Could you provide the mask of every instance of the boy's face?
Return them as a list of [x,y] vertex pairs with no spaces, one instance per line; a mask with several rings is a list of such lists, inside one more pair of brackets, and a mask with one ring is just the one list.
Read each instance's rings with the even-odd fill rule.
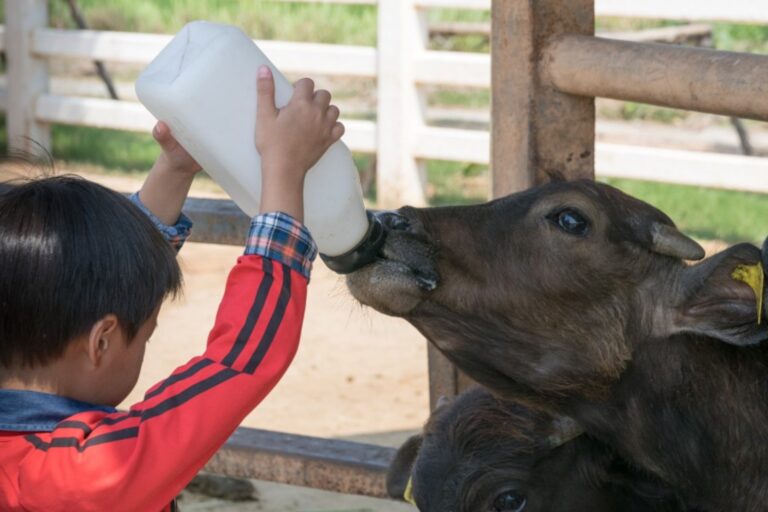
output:
[[136,385],[143,362],[146,346],[157,325],[157,318],[160,310],[159,306],[144,324],[139,329],[134,339],[128,340],[122,331],[110,345],[109,349],[105,351],[102,364],[95,370],[93,381],[93,397],[87,402],[105,405],[116,406],[124,400]]

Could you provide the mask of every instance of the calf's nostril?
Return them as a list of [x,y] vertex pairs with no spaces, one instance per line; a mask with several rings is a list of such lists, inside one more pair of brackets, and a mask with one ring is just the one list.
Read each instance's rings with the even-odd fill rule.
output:
[[420,288],[426,291],[434,291],[438,287],[439,281],[439,277],[436,272],[429,270],[416,269],[413,271]]
[[410,229],[411,225],[407,218],[395,212],[388,211],[382,212],[375,214],[380,221],[388,230],[395,231],[405,231]]

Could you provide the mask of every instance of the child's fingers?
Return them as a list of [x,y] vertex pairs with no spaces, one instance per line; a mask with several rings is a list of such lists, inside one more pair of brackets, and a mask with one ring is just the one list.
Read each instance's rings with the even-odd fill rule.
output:
[[337,141],[344,135],[345,131],[345,126],[340,122],[336,122],[331,132],[331,136],[334,142]]
[[157,142],[161,144],[169,138],[170,134],[170,130],[166,123],[162,121],[158,121],[155,125],[152,132],[153,137]]
[[257,87],[258,99],[258,118],[274,118],[277,114],[277,108],[275,104],[275,90],[274,79],[271,70],[266,66],[261,66],[258,71]]
[[152,133],[154,138],[164,151],[171,151],[179,144],[172,135],[170,128],[167,124],[162,121],[158,121],[154,127]]
[[327,110],[326,115],[327,119],[332,122],[336,122],[338,119],[340,115],[340,111],[338,107],[334,105],[330,105]]
[[331,98],[331,94],[326,90],[319,90],[314,93],[314,100],[315,104],[316,104],[324,109],[328,108],[330,104]]
[[313,97],[314,89],[314,82],[309,78],[303,78],[295,83],[294,88],[294,96],[300,98],[305,98],[310,99]]

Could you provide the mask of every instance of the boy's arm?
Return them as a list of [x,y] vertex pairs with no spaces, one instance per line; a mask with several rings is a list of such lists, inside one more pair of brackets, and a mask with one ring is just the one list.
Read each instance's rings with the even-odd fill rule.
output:
[[169,127],[160,120],[153,129],[153,136],[160,146],[162,150],[145,181],[139,193],[142,202],[164,225],[174,225],[177,221],[195,175],[203,169],[173,137]]
[[189,192],[194,176],[203,169],[173,137],[169,127],[160,120],[153,129],[153,136],[161,148],[161,152],[149,173],[140,191],[132,195],[130,199],[147,215],[156,227],[176,250],[180,250],[191,231],[192,223],[190,219],[181,213],[184,202]]

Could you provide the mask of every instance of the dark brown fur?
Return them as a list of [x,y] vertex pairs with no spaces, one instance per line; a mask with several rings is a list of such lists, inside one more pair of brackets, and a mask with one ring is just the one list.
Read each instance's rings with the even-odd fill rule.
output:
[[[402,498],[408,478],[412,476],[414,497],[421,512],[598,512],[684,512],[679,499],[658,481],[626,466],[607,447],[584,435],[572,439],[564,438],[562,426],[568,419],[557,420],[545,411],[513,401],[497,399],[481,387],[468,392],[433,412],[422,433],[409,439],[400,449],[388,475],[388,491],[392,497]],[[505,494],[519,506],[503,507]]]
[[[681,259],[660,254],[653,237],[654,225],[674,226],[663,213],[606,185],[586,181],[550,184],[480,206],[399,210],[409,225],[392,231],[380,261],[348,277],[350,291],[362,302],[386,313],[406,318],[467,374],[500,394],[513,397],[527,395],[577,419],[595,438],[614,447],[624,458],[680,489],[689,506],[714,511],[768,511],[768,448],[763,441],[768,423],[768,347],[756,343],[768,337],[765,323],[758,325],[754,292],[730,276],[737,265],[759,263],[762,254],[754,245],[737,245],[701,263],[689,267]],[[581,237],[564,231],[552,218],[565,209],[575,210],[589,220],[589,231]],[[436,289],[429,280],[440,280]]]

